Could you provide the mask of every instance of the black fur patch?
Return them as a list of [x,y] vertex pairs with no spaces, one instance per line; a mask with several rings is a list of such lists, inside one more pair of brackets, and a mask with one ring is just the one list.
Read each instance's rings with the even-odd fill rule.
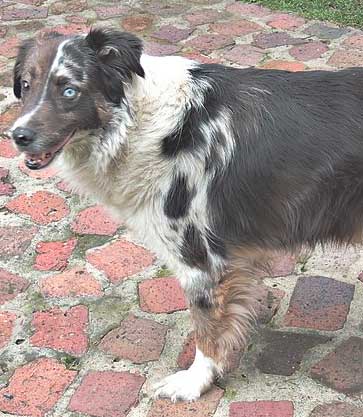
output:
[[218,236],[214,236],[211,232],[206,232],[206,237],[210,250],[223,258],[227,257],[226,256],[226,248],[224,243],[222,239],[221,240]]
[[198,268],[204,271],[208,270],[209,266],[208,259],[208,253],[203,241],[201,234],[194,224],[190,223],[187,226],[184,232],[183,245],[181,249],[181,253],[184,261],[188,266]]
[[201,309],[209,309],[213,307],[213,302],[212,304],[210,293],[206,290],[203,294],[199,294],[193,301],[193,305],[198,308]]
[[190,205],[195,193],[195,190],[191,190],[189,189],[186,176],[182,174],[178,174],[172,183],[169,190],[164,206],[164,211],[167,216],[175,220],[186,216],[188,212]]

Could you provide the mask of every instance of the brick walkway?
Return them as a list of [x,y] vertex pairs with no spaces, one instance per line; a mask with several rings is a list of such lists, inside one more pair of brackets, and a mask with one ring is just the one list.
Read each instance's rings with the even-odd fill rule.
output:
[[[361,275],[363,252],[361,248],[338,251],[331,249],[294,260],[283,256],[276,260],[273,277],[267,278],[260,316],[260,333],[255,335],[244,358],[227,378],[196,403],[174,405],[162,400],[152,401],[150,394],[151,385],[162,377],[189,364],[193,354],[193,341],[183,295],[175,278],[148,252],[131,239],[124,226],[111,220],[100,207],[71,194],[51,169],[29,173],[8,141],[0,139],[0,393],[0,415],[72,417],[81,416],[214,417],[363,417],[363,279]],[[231,1],[205,0],[162,2],[156,0],[123,2],[84,0],[52,1],[35,0],[1,1],[0,86],[0,129],[6,128],[16,116],[18,109],[12,104],[11,71],[18,41],[40,30],[54,28],[66,33],[84,31],[89,24],[99,22],[139,33],[147,42],[147,51],[156,54],[182,54],[202,61],[298,70],[317,68],[339,68],[363,63],[363,32],[316,22],[309,22],[297,16],[273,12],[265,8]]]

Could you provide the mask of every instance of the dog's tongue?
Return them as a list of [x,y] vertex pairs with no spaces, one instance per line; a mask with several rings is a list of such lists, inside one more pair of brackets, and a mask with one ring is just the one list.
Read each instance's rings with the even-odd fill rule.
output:
[[55,155],[51,152],[46,152],[48,153],[34,154],[25,154],[25,165],[30,169],[36,170],[44,167],[50,163],[54,156]]

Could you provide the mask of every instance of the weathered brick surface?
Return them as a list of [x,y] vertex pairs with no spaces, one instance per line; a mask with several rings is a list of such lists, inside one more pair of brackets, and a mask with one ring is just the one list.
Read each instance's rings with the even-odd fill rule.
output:
[[293,57],[299,60],[303,61],[307,61],[321,57],[328,49],[327,45],[321,42],[313,42],[305,44],[296,46],[290,49],[289,53]]
[[6,139],[0,138],[0,156],[6,158],[13,158],[18,155],[18,151],[15,148],[10,140]]
[[317,406],[310,415],[309,417],[361,417],[363,413],[363,409],[352,405],[348,403],[336,402],[335,403],[325,404]]
[[11,378],[9,385],[0,390],[0,410],[12,414],[36,417],[43,417],[49,412],[60,398],[65,390],[72,382],[76,375],[76,371],[68,370],[54,359],[40,358],[17,369]]
[[37,7],[36,6],[27,8],[10,7],[2,11],[2,20],[9,21],[16,20],[37,19],[41,19],[47,17],[48,13],[48,9],[45,7]]
[[231,404],[229,417],[253,417],[251,416],[260,417],[293,417],[294,411],[293,403],[289,401],[256,401],[254,402],[236,402]]
[[172,43],[185,39],[192,33],[192,29],[189,28],[185,29],[180,28],[170,25],[164,25],[166,26],[161,26],[158,30],[152,33],[152,36],[159,39],[168,41]]
[[103,271],[111,282],[116,283],[127,277],[140,272],[145,268],[151,265],[154,260],[154,256],[143,248],[125,240],[118,240],[102,248],[93,249],[87,252],[87,260],[95,267]]
[[272,15],[270,19],[267,22],[268,25],[276,29],[289,30],[300,27],[301,26],[305,23],[305,19],[291,14],[283,13],[277,13]]
[[337,330],[343,327],[347,317],[354,292],[354,286],[346,283],[329,278],[323,277],[300,277],[292,295],[289,308],[283,322],[287,326],[309,328],[323,330]]
[[23,278],[4,269],[0,268],[0,305],[10,300],[14,299],[17,295],[25,290],[29,286],[29,282]]
[[194,360],[196,351],[196,347],[194,335],[194,332],[191,332],[187,337],[184,343],[182,350],[179,354],[177,360],[177,364],[179,368],[183,369],[187,369],[190,367]]
[[55,168],[51,165],[40,170],[32,170],[26,167],[23,159],[19,162],[19,166],[20,170],[28,176],[32,178],[39,179],[46,179],[51,178],[55,176],[57,172]]
[[295,38],[285,32],[275,32],[271,33],[262,33],[254,36],[254,44],[258,47],[266,49],[281,46],[299,44],[303,41],[301,38]]
[[229,24],[223,23],[217,23],[210,25],[210,30],[213,32],[224,35],[230,35],[241,36],[262,30],[262,27],[256,23],[245,20],[240,20],[235,22],[229,22]]
[[145,380],[143,376],[134,373],[124,372],[102,371],[104,372],[90,371],[83,379],[80,385],[71,399],[70,403],[68,408],[72,411],[78,412],[98,417],[123,417],[127,415],[131,408],[137,404],[140,390]]
[[150,28],[153,22],[153,17],[150,15],[145,14],[142,14],[138,15],[134,15],[128,16],[124,18],[121,20],[121,24],[124,29],[124,30],[134,32],[140,32],[146,30]]
[[10,201],[6,206],[9,210],[15,213],[28,216],[36,223],[41,224],[47,224],[58,221],[69,214],[69,210],[64,199],[52,193],[45,191],[38,191],[29,196],[23,194]]
[[104,337],[99,346],[101,350],[116,357],[127,359],[135,363],[142,363],[150,361],[154,361],[159,358],[164,346],[167,327],[149,319],[142,319],[131,315],[123,321],[119,327],[111,331]]
[[0,259],[4,259],[4,260],[12,258],[13,256],[17,256],[22,255],[27,248],[38,231],[37,227],[29,227],[11,226],[6,227],[0,227]]
[[262,59],[264,55],[264,51],[259,48],[249,45],[237,45],[228,51],[223,53],[223,58],[233,63],[238,64],[242,66],[254,66],[258,64]]
[[4,311],[0,311],[0,349],[7,345],[10,340],[12,333],[14,324],[16,319],[16,315],[13,313],[8,312]]
[[320,23],[315,23],[304,30],[305,33],[316,36],[321,39],[325,39],[330,40],[337,39],[349,32],[349,29],[345,28],[330,26],[326,25],[326,24],[319,22]]
[[117,230],[121,223],[114,221],[102,206],[92,206],[80,212],[77,216],[71,227],[73,232],[80,234],[112,235],[116,233]]
[[294,61],[276,60],[269,60],[262,65],[262,68],[270,69],[274,69],[285,70],[294,72],[298,71],[302,71],[305,69],[305,65],[303,63]]
[[152,313],[168,313],[176,311],[183,310],[187,308],[186,302],[183,291],[180,286],[179,281],[175,278],[171,277],[169,278],[159,278],[145,281],[139,284],[139,288],[140,306],[142,310]]
[[36,246],[36,251],[37,255],[35,261],[34,268],[38,270],[47,271],[60,271],[66,268],[69,259],[77,243],[77,239],[73,238],[66,241],[43,242],[39,242]]
[[87,331],[88,317],[88,309],[84,306],[76,306],[64,311],[59,308],[54,308],[50,310],[42,312],[36,312],[33,318],[32,325],[35,330],[34,334],[30,339],[32,346],[45,347],[62,351],[79,356],[86,352],[88,345]]
[[201,35],[194,38],[186,42],[187,45],[202,51],[209,51],[223,48],[230,45],[234,44],[233,38],[229,36],[225,35],[211,34],[207,34],[205,35]]
[[350,393],[363,392],[363,339],[356,337],[351,337],[338,346],[334,351],[329,354],[319,362],[314,365],[311,370],[311,374],[313,378],[338,391],[346,393]]
[[67,270],[62,273],[50,276],[41,281],[40,286],[43,294],[48,297],[68,297],[91,296],[98,296],[102,295],[101,284],[90,274],[82,268],[77,267]]
[[223,395],[223,390],[215,386],[214,388],[198,400],[194,402],[185,402],[173,403],[168,400],[161,399],[154,401],[148,414],[147,417],[167,417],[171,416],[176,417],[212,417]]
[[360,65],[363,59],[363,50],[358,49],[354,49],[348,50],[338,49],[331,57],[328,62],[328,64],[332,65],[340,69],[352,67]]

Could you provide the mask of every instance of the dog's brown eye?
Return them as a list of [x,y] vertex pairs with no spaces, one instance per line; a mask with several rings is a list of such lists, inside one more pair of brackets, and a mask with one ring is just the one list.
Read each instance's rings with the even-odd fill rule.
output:
[[22,80],[22,88],[25,90],[29,90],[30,86],[29,82],[25,80]]

